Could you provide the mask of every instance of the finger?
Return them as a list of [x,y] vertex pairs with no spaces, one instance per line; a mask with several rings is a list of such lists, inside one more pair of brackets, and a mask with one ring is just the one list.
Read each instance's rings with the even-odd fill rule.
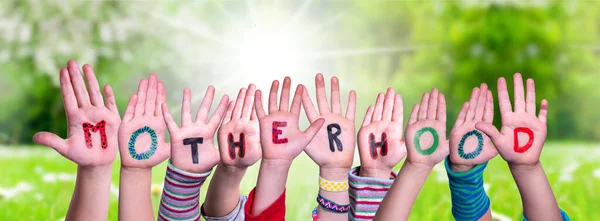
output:
[[336,114],[341,114],[341,109],[340,92],[339,81],[337,77],[332,77],[331,80],[331,111]]
[[374,110],[374,106],[370,105],[372,106],[369,106],[366,112],[365,116],[363,120],[362,127],[364,127],[368,125],[372,122],[372,118]]
[[418,112],[418,116],[417,116],[419,120],[426,119],[427,117],[427,110],[429,102],[429,100],[430,96],[428,92],[425,92],[423,95],[420,105],[419,111]]
[[302,97],[302,105],[305,112],[309,121],[309,122],[313,122],[315,120],[319,117],[319,114],[316,109],[312,101],[308,92],[308,90],[303,90]]
[[291,79],[290,77],[286,77],[285,76],[284,81],[282,88],[282,92],[280,97],[279,110],[282,111],[288,111],[289,106],[289,102],[291,86]]
[[126,108],[126,110],[123,117],[123,122],[126,122],[132,120],[134,116],[136,103],[137,103],[137,98],[138,100],[137,94],[133,94],[130,98],[130,99]]
[[143,78],[142,78],[139,83],[137,95],[138,95],[137,99],[137,103],[136,103],[134,115],[135,117],[140,116],[142,116],[144,113],[145,108],[144,107],[146,98],[146,94],[148,86],[148,82],[147,79]]
[[356,105],[356,94],[354,90],[351,90],[349,94],[349,100],[347,106],[346,115],[345,117],[349,120],[351,120],[354,124],[355,119]]
[[37,132],[33,137],[34,142],[38,144],[53,148],[55,150],[59,153],[64,156],[66,156],[68,151],[68,145],[66,140],[60,137],[55,134],[48,132]]
[[539,114],[538,116],[539,120],[545,124],[546,124],[547,119],[548,107],[548,101],[545,99],[544,98],[541,102]]
[[156,106],[158,89],[158,85],[157,76],[154,74],[150,74],[147,93],[146,97],[144,114],[147,115],[154,115]]
[[222,124],[225,124],[231,121],[231,119],[234,107],[235,107],[235,103],[234,101],[230,101],[227,107],[223,120]]
[[207,121],[208,115],[212,106],[212,103],[214,98],[215,90],[214,88],[211,84],[207,89],[204,96],[199,109],[198,108],[197,114],[195,119],[195,123],[200,123],[204,124],[208,122]]
[[477,106],[476,106],[474,118],[475,121],[482,121],[484,113],[484,109],[486,104],[488,88],[486,84],[484,83],[482,83],[480,87],[480,90],[478,94]]
[[73,89],[70,78],[68,70],[66,68],[62,68],[60,71],[60,80],[62,97],[65,110],[68,112],[76,110],[78,107],[78,102],[74,92]]
[[167,104],[165,103],[163,103],[161,107],[162,111],[163,118],[168,129],[170,133],[173,133],[179,129],[170,112]]
[[521,111],[525,111],[525,107],[524,90],[522,75],[520,73],[516,73],[515,75],[514,73],[514,103],[515,107],[514,112]]
[[535,115],[536,111],[536,101],[535,84],[533,79],[529,78],[528,80],[527,78],[527,86],[526,91],[527,89],[526,100],[526,112],[532,115]]
[[103,105],[104,103],[97,79],[91,65],[87,64],[85,64],[82,68],[85,76],[88,88],[89,96],[92,105],[97,106]]
[[382,120],[387,121],[391,121],[392,117],[393,110],[394,106],[395,96],[395,92],[393,88],[389,87],[386,92],[383,107]]
[[154,116],[161,116],[162,114],[162,109],[159,105],[163,104],[161,103],[166,103],[166,91],[163,82],[159,80],[158,83],[158,90],[156,106]]
[[246,93],[246,95],[243,106],[242,113],[242,118],[246,119],[250,119],[251,115],[254,105],[254,99],[256,88],[257,87],[253,84],[250,84]]
[[498,83],[497,89],[498,93],[499,107],[501,115],[505,115],[503,114],[506,113],[512,112],[511,102],[510,101],[509,95],[507,89],[506,80],[502,77],[498,79]]
[[266,116],[266,114],[263,107],[262,100],[262,94],[260,90],[257,90],[255,96],[255,106],[257,117],[260,119]]
[[462,107],[458,115],[454,125],[453,128],[455,128],[463,124],[465,121],[468,110],[469,110],[470,102],[465,102]]
[[[279,84],[280,83],[276,80],[272,83],[269,96],[269,104],[268,106],[269,110],[269,114],[274,112],[278,110],[277,96]],[[260,114],[259,115],[260,117]]]
[[191,91],[189,88],[185,88],[183,94],[182,106],[181,111],[181,122],[182,128],[187,126],[191,124]]
[[327,100],[324,79],[323,75],[319,73],[319,74],[316,75],[315,80],[316,90],[317,104],[319,109],[319,113],[322,115],[330,112],[329,105]]
[[496,145],[499,144],[501,134],[500,133],[497,128],[492,125],[494,124],[483,122],[477,122],[475,126],[477,130],[479,130],[486,134],[492,141],[492,142],[496,144]]
[[325,122],[326,121],[322,118],[319,118],[314,122],[303,132],[305,141],[307,143],[309,143],[314,137],[318,132]]
[[438,120],[444,122],[444,126],[445,124],[447,115],[446,110],[446,102],[445,95],[442,93],[440,93],[438,99],[437,107],[437,111],[436,120]]
[[476,109],[478,102],[480,91],[480,89],[476,87],[474,89],[473,87],[471,98],[470,96],[469,104],[470,102],[469,108],[466,114],[465,121],[472,121],[475,115],[475,107]]
[[429,101],[427,113],[428,117],[426,118],[431,119],[435,119],[437,116],[438,107],[437,106],[439,101],[438,99],[439,93],[437,88],[433,88],[431,92],[430,98]]
[[420,109],[420,104],[415,104],[412,109],[411,114],[409,118],[409,124],[413,124],[416,123],[416,122],[418,118],[418,113]]
[[82,76],[79,70],[79,67],[77,63],[73,60],[69,60],[67,64],[68,71],[70,76],[71,83],[76,97],[78,102],[79,107],[90,105],[90,102],[88,93]]
[[220,102],[219,103],[213,114],[210,118],[207,124],[213,131],[217,128],[222,119],[224,113],[227,107],[229,100],[229,99],[228,95],[223,95]]
[[106,108],[110,110],[112,112],[116,114],[119,114],[118,108],[116,104],[114,93],[112,88],[108,85],[108,84],[104,86],[104,93],[106,98],[105,103]]
[[302,84],[299,84],[296,89],[293,100],[292,101],[291,109],[290,111],[297,116],[299,116],[302,102],[302,95],[305,88]]
[[251,118],[250,119],[251,121],[259,119],[258,118],[256,111],[256,108],[253,107],[252,110]]
[[483,120],[485,122],[491,123],[493,122],[494,112],[494,104],[492,92],[489,90],[487,90],[487,96],[484,113]]
[[246,95],[247,89],[245,88],[241,88],[236,99],[235,104],[235,105],[232,116],[232,120],[240,119],[242,113],[242,109],[244,104],[244,99]]
[[402,97],[400,94],[396,94],[394,99],[394,103],[392,117],[392,121],[397,122],[399,122],[401,125],[403,122],[403,102]]
[[376,99],[376,102],[373,116],[372,121],[373,122],[381,121],[382,120],[382,116],[384,100],[384,95],[383,93],[379,93]]

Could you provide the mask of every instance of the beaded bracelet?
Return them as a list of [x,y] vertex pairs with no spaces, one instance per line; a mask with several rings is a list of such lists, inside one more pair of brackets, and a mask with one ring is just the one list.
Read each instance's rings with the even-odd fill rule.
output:
[[321,177],[319,177],[319,184],[320,188],[326,191],[333,192],[340,192],[347,191],[349,187],[348,181],[338,182],[326,180]]
[[319,220],[318,215],[318,211],[317,207],[315,207],[312,212],[312,217],[313,221],[317,221]]
[[317,201],[322,208],[328,211],[336,213],[347,213],[350,207],[350,205],[348,204],[344,205],[340,205],[325,198],[319,194],[317,198]]

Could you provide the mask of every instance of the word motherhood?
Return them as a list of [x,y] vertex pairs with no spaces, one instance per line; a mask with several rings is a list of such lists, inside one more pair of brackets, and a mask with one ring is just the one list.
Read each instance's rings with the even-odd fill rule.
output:
[[[148,159],[152,156],[153,156],[156,150],[157,146],[157,136],[155,131],[149,127],[145,126],[135,131],[134,131],[128,143],[128,148],[129,152],[133,159],[140,160],[144,160]],[[142,133],[147,133],[150,135],[151,139],[151,144],[148,150],[142,153],[137,153],[135,149],[135,143],[137,139]]]
[[372,158],[372,159],[376,159],[378,155],[377,152],[377,148],[379,147],[381,148],[380,152],[382,156],[386,156],[388,152],[387,134],[384,131],[381,136],[381,142],[377,142],[375,141],[375,137],[373,133],[370,134],[369,137],[370,154]]
[[[523,153],[525,152],[532,146],[534,138],[534,134],[532,130],[526,127],[518,127],[514,129],[514,151],[519,153]],[[528,135],[529,139],[527,143],[524,146],[520,147],[519,144],[518,137],[518,133],[525,133]]]
[[238,153],[239,157],[243,158],[245,155],[246,146],[245,141],[245,137],[244,133],[240,133],[239,141],[238,142],[234,142],[234,137],[232,133],[230,133],[229,132],[227,142],[228,140],[228,149],[229,155],[231,159],[236,159],[235,150],[236,147],[239,148],[239,152]]
[[[478,156],[481,152],[483,147],[484,141],[482,133],[476,130],[472,130],[464,135],[460,141],[458,145],[458,153],[461,158],[466,159],[473,159]],[[473,152],[467,153],[465,155],[464,149],[464,145],[466,141],[470,136],[476,136],[476,137],[478,141],[477,147]]]
[[285,122],[273,121],[272,126],[272,142],[275,144],[281,144],[288,143],[288,138],[286,138],[280,139],[279,136],[280,135],[282,134],[282,130],[277,129],[280,127],[285,127],[287,126],[287,122]]
[[[433,153],[437,148],[439,143],[439,139],[437,131],[431,127],[425,127],[417,131],[417,132],[414,138],[414,142],[415,148],[421,155],[429,155]],[[421,149],[420,138],[425,132],[428,132],[432,134],[433,138],[433,142],[431,147],[425,150],[422,147]]]
[[[339,124],[334,123],[327,125],[327,131],[328,135],[329,145],[331,152],[335,152],[335,150],[334,146],[337,146],[337,148],[340,152],[343,151],[343,147],[341,142],[339,138],[338,137],[341,133],[341,128]],[[336,129],[335,133],[332,132],[333,127],[334,128]]]
[[187,138],[183,140],[183,144],[186,145],[191,145],[191,155],[193,164],[198,164],[198,144],[202,144],[203,142],[203,137],[196,137],[194,138]]
[[105,128],[106,124],[107,123],[103,120],[94,125],[93,125],[89,123],[83,123],[84,136],[85,138],[86,146],[91,149],[92,147],[92,141],[91,132],[100,132],[101,146],[102,150],[107,148],[107,138]]

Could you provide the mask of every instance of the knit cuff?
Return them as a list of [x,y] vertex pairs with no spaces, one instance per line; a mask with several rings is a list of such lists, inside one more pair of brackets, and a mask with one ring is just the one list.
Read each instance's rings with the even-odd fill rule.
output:
[[449,158],[446,158],[445,165],[449,181],[452,203],[452,214],[457,221],[477,220],[483,216],[489,209],[490,205],[490,201],[483,187],[483,172],[487,165],[487,162],[483,164],[475,166],[475,167],[468,171],[462,172],[453,172],[450,167],[450,162]]
[[396,178],[396,173],[391,172],[390,179],[381,179],[369,177],[363,177],[359,176],[360,167],[356,167],[349,171],[349,187],[350,207],[349,220],[372,220],[374,217],[380,204]]
[[177,168],[169,162],[164,182],[164,187],[158,215],[158,220],[179,220],[186,219],[197,220],[200,216],[199,207],[199,198],[200,188],[212,171],[198,174],[187,172]]

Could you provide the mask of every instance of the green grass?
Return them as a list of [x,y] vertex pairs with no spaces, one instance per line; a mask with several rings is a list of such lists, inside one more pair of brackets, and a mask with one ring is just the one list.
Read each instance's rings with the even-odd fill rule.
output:
[[[31,185],[31,190],[23,192],[11,198],[0,197],[0,220],[62,220],[67,211],[74,185],[74,178],[76,171],[76,165],[65,159],[48,148],[37,147],[33,148],[10,148],[0,147],[0,189],[14,188],[18,183]],[[595,203],[600,202],[600,161],[596,160],[600,155],[600,145],[563,144],[546,144],[542,157],[543,164],[561,208],[567,212],[573,220],[589,220],[593,217],[600,217],[600,211]],[[304,153],[294,163],[288,180],[287,201],[287,220],[310,220],[310,213],[316,204],[314,199],[318,190],[317,180],[318,168]],[[511,220],[520,220],[522,211],[519,193],[507,167],[499,156],[490,162],[485,174],[485,181],[489,186],[487,192],[492,201],[492,210],[496,213],[507,217]],[[438,165],[430,175],[412,210],[410,220],[452,220],[449,190],[443,166]],[[247,172],[242,184],[242,193],[246,194],[255,186],[258,168],[258,163]],[[152,185],[162,186],[166,165],[162,164],[153,169]],[[118,198],[113,192],[110,203],[109,220],[117,220]],[[118,188],[119,162],[115,162],[112,183]],[[161,193],[157,191],[152,197],[156,212]],[[63,180],[49,180],[53,174],[62,174]],[[202,188],[202,199],[208,186],[207,182]],[[401,164],[394,168],[397,172]]]

